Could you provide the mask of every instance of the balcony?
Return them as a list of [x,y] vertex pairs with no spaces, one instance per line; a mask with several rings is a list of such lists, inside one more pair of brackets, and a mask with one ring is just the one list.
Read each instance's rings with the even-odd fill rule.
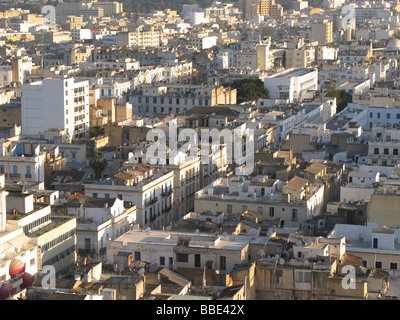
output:
[[163,213],[167,213],[171,210],[172,206],[170,206],[170,207],[162,209],[162,211]]
[[17,173],[14,173],[10,174],[10,177],[15,178],[19,178],[20,176],[21,175]]
[[32,178],[32,174],[25,174],[25,178],[30,178],[28,179]]
[[95,253],[95,249],[78,249],[78,253],[80,254],[87,255],[94,255]]
[[172,189],[168,190],[170,191],[164,192],[162,194],[163,197],[167,197],[171,195],[173,192],[173,190]]

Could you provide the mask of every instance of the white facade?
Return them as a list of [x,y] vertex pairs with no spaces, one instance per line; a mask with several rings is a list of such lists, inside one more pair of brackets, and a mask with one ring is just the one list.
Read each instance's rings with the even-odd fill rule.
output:
[[5,175],[6,182],[18,181],[37,182],[44,182],[44,171],[45,153],[40,151],[40,145],[34,146],[27,144],[26,145],[8,141],[1,144],[0,157],[0,173]]
[[[136,205],[137,211],[135,222],[142,227],[151,226],[154,228],[160,228],[169,224],[172,219],[172,215],[171,208],[173,204],[173,200],[174,172],[168,172],[164,174],[157,173],[156,175],[150,176],[144,181],[136,182],[130,182],[126,181],[127,185],[112,183],[114,184],[106,183],[85,184],[85,194],[90,197],[99,198],[118,198]],[[113,177],[118,176],[118,174]]]
[[73,78],[63,79],[53,78],[22,85],[22,99],[21,110],[22,132],[25,135],[39,136],[44,135],[45,130],[57,128],[65,131],[66,136],[70,139],[74,137],[89,137],[89,81],[76,82]]
[[313,68],[308,69],[306,68],[292,68],[265,78],[264,79],[264,84],[265,88],[269,90],[269,97],[272,99],[288,99],[290,103],[305,97],[308,91],[313,91],[317,90],[318,74],[318,70]]

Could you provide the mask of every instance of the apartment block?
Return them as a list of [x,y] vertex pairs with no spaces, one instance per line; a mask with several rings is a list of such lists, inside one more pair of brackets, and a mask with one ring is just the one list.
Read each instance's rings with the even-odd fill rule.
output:
[[26,135],[39,136],[43,136],[46,130],[55,128],[63,130],[67,139],[89,137],[89,81],[77,81],[73,78],[68,78],[64,79],[58,78],[53,78],[22,85],[21,111],[22,115],[22,133]]

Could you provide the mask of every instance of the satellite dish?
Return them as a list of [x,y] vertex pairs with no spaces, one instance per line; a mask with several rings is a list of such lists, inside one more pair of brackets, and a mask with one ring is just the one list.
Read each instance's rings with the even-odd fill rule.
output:
[[158,264],[154,262],[155,263],[152,263],[149,267],[149,272],[156,272],[159,266]]
[[297,246],[301,246],[302,244],[301,240],[296,240],[295,245]]
[[225,238],[227,236],[227,232],[223,232],[222,236],[223,235]]
[[150,232],[151,230],[151,228],[149,227],[145,229],[145,232]]
[[199,234],[199,229],[196,229],[195,232],[195,234]]
[[275,260],[278,260],[280,257],[280,255],[278,254],[275,255]]
[[139,275],[142,275],[145,271],[145,269],[144,268],[140,268],[138,272]]
[[295,263],[295,260],[293,259],[292,259],[288,262],[292,265],[296,264]]
[[304,262],[304,266],[309,266],[310,264],[307,258]]
[[279,264],[282,265],[284,264],[284,259],[282,258],[280,259],[279,260]]

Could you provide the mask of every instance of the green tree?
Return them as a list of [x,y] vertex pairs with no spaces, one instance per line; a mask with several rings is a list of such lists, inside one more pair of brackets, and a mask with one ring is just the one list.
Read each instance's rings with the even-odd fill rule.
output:
[[264,99],[268,98],[268,90],[264,87],[264,83],[260,79],[252,78],[245,78],[247,79],[234,80],[230,86],[232,88],[237,90],[237,102],[240,103],[250,101],[254,101],[260,99]]
[[338,100],[336,100],[337,106],[337,112],[339,112],[343,110],[343,109],[347,107],[347,104],[352,102],[352,95],[346,91],[344,90],[337,90],[332,87],[330,87],[327,92],[327,97],[334,97]]
[[104,134],[105,133],[105,129],[102,127],[98,126],[94,126],[90,128],[90,138],[96,137]]
[[107,167],[108,163],[108,161],[101,152],[96,152],[93,158],[90,159],[89,164],[95,174],[97,179],[101,178],[101,176],[103,172]]

